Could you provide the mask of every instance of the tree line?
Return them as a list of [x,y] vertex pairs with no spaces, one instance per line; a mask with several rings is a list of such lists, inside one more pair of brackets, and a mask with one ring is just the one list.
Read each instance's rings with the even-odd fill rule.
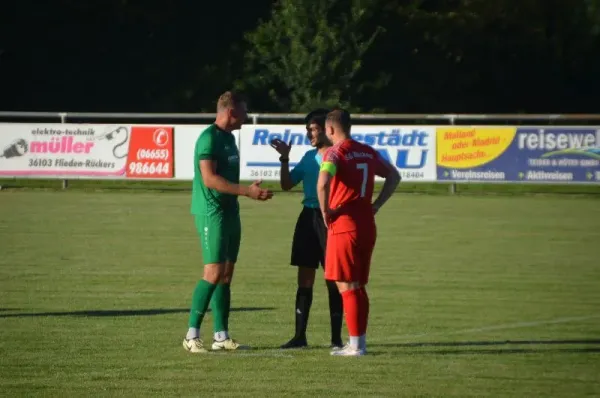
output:
[[600,0],[286,0],[215,4],[194,1],[106,0],[101,2],[20,0],[4,6],[0,16],[0,110],[130,112],[213,112],[217,95],[229,87],[241,90],[248,96],[252,112],[303,112],[318,106],[344,105],[354,111],[400,113],[488,112],[545,113],[599,112],[600,83]]

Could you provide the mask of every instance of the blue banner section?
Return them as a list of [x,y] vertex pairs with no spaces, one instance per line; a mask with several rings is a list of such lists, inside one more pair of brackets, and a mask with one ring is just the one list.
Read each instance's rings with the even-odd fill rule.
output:
[[[396,167],[404,181],[435,181],[436,177],[435,148],[435,126],[400,126],[392,125],[376,126],[358,125],[352,127],[352,138],[374,148],[390,163]],[[280,156],[270,143],[276,138],[292,145],[289,156],[291,168],[295,167],[305,153],[313,148],[304,125],[246,125],[241,128],[240,139],[241,167],[241,179],[250,179],[279,180],[281,164],[279,160]]]
[[516,128],[482,126],[482,127],[446,127],[437,129],[437,180],[462,181],[505,181],[509,182],[600,183],[600,127],[528,127]]

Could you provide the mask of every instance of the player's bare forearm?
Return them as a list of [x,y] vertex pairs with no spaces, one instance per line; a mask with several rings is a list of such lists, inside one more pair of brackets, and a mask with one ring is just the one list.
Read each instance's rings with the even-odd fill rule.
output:
[[232,183],[228,181],[222,177],[218,175],[211,175],[203,178],[205,184],[207,188],[216,190],[216,191],[227,194],[239,196],[248,196],[249,192],[249,188],[245,186],[237,184]]
[[373,207],[376,211],[380,209],[389,199],[395,191],[401,180],[400,174],[398,172],[395,168],[392,168],[386,177],[380,193],[376,199],[373,203]]
[[322,213],[327,214],[329,210],[329,201],[330,179],[330,175],[327,171],[323,171],[319,173],[317,185],[317,194],[320,207]]
[[295,186],[294,185],[291,178],[289,167],[289,163],[287,162],[283,162],[281,163],[280,174],[280,185],[282,190],[287,191],[293,188]]
[[206,187],[222,193],[239,196],[248,196],[249,192],[249,188],[241,185],[230,182],[216,173],[216,161],[210,160],[200,160],[200,168],[203,181]]

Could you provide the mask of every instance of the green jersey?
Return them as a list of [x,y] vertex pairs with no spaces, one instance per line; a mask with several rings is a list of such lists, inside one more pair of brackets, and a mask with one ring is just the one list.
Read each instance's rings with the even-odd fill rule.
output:
[[232,133],[219,129],[214,123],[202,132],[196,142],[194,154],[194,174],[191,209],[191,213],[196,215],[201,214],[211,214],[215,212],[230,211],[238,211],[238,199],[236,195],[225,194],[206,187],[203,180],[200,169],[200,160],[212,160],[216,162],[216,174],[228,181],[235,184],[239,184],[240,165],[239,153],[235,138]]

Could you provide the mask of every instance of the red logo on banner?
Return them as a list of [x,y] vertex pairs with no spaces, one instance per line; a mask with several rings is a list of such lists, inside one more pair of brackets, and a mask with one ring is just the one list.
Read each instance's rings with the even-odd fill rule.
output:
[[131,137],[127,162],[127,177],[136,178],[173,178],[173,127],[160,127],[132,126]]

